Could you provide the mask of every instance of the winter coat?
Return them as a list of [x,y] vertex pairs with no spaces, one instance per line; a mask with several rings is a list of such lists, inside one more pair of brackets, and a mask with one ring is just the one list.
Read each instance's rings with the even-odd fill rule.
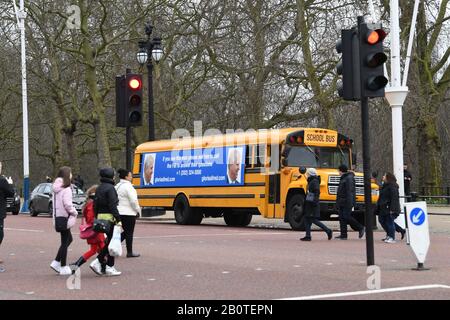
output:
[[310,176],[308,179],[308,193],[313,193],[314,195],[314,200],[313,202],[307,201],[305,201],[304,212],[305,217],[312,217],[319,218],[320,216],[320,207],[319,203],[320,193],[320,177],[318,176]]
[[59,177],[55,181],[53,185],[53,205],[54,217],[68,217],[68,223],[67,227],[70,228],[74,226],[76,222],[76,218],[78,213],[73,205],[72,198],[72,190],[71,186],[64,188],[63,183],[63,179]]
[[6,217],[6,210],[7,198],[13,197],[14,196],[14,192],[13,185],[9,184],[9,183],[4,176],[0,176],[0,219],[2,219]]
[[119,201],[118,208],[120,215],[125,216],[136,216],[141,213],[141,209],[138,202],[137,192],[129,180],[121,179],[119,183],[115,186],[118,196]]
[[398,216],[400,212],[399,191],[399,186],[395,183],[384,183],[380,191],[379,199],[378,199],[375,213],[378,215],[383,216],[390,214],[395,215],[393,216]]
[[[85,220],[87,225],[93,225],[95,218],[94,205],[94,201],[89,199],[86,205],[83,209],[83,216]],[[87,239],[87,243],[90,244],[96,244],[101,243],[105,241],[105,237],[103,233],[96,233],[98,234],[94,237],[89,239]]]
[[341,175],[337,193],[337,198],[336,203],[338,208],[344,208],[349,210],[356,205],[356,189],[355,184],[354,173],[350,172],[347,172]]
[[95,216],[97,217],[99,213],[105,213],[112,214],[115,219],[116,224],[121,221],[119,212],[117,208],[118,202],[119,202],[117,193],[114,187],[114,180],[109,178],[105,178],[101,177],[100,180],[101,184],[97,187],[94,203]]

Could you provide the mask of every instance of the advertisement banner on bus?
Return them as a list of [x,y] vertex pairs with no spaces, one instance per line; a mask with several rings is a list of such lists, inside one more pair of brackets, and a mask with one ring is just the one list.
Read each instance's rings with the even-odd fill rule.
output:
[[177,150],[164,152],[146,153],[142,154],[141,179],[141,187],[149,188],[154,187],[185,187],[208,186],[236,186],[244,184],[245,152],[246,150],[244,146],[235,146],[231,147],[220,147],[200,149]]

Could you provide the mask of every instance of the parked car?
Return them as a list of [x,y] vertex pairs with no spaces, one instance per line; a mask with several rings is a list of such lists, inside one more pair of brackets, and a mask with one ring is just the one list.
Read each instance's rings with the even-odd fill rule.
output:
[[20,210],[21,200],[20,196],[17,192],[17,190],[18,189],[14,188],[14,196],[6,199],[7,202],[6,206],[6,210],[7,212],[11,212],[13,215],[17,215],[18,214]]
[[[40,213],[44,213],[51,214],[53,211],[53,200],[52,183],[41,183],[33,190],[30,197],[29,210],[32,217],[36,216]],[[73,202],[74,206],[80,215],[82,211],[82,207],[86,199],[86,197],[83,191],[74,185],[72,183],[72,188]]]

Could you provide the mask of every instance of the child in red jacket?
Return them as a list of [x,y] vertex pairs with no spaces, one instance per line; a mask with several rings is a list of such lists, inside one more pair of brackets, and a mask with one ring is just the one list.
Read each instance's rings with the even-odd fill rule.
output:
[[[88,259],[94,255],[99,253],[103,249],[105,245],[105,237],[103,233],[96,233],[96,236],[87,240],[87,242],[90,246],[90,250],[83,254],[75,263],[70,265],[73,266],[73,270],[75,270],[85,263]],[[83,208],[83,216],[85,220],[87,225],[93,225],[95,217],[94,207],[94,203],[93,199],[95,195],[96,190],[98,186],[94,185],[88,189],[86,193],[87,195],[87,201]]]

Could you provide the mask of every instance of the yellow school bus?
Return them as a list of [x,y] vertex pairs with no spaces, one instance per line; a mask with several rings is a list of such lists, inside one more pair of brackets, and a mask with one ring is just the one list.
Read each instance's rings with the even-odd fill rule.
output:
[[[250,223],[253,215],[259,215],[271,219],[283,219],[295,230],[303,230],[303,205],[307,183],[304,173],[306,168],[315,167],[321,179],[321,220],[335,219],[337,212],[335,204],[337,190],[340,178],[337,168],[343,163],[352,169],[354,160],[352,156],[353,140],[333,130],[314,128],[284,128],[286,129],[252,131],[227,134],[156,141],[143,143],[136,148],[133,164],[133,184],[137,190],[140,205],[145,208],[158,208],[162,210],[174,210],[175,218],[178,224],[200,224],[204,217],[223,217],[228,226],[245,226]],[[364,186],[362,173],[355,172],[357,204],[354,213],[359,221],[363,222],[364,200]],[[372,183],[372,202],[376,203],[378,196],[378,185]]]

